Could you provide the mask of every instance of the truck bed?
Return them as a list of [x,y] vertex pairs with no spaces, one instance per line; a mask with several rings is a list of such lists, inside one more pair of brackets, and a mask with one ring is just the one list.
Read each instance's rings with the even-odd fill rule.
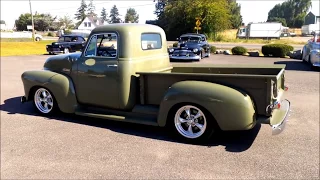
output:
[[272,81],[277,84],[278,94],[277,92],[279,98],[281,96],[284,89],[284,71],[285,65],[272,65],[268,66],[264,65],[228,65],[212,65],[200,64],[180,65],[174,64],[171,69],[163,72],[138,72],[140,80],[140,103],[144,105],[159,105],[167,89],[173,84],[180,81],[189,80],[196,80],[210,82],[228,86],[243,90],[251,96],[257,109],[257,113],[260,115],[264,115],[269,116],[266,113],[266,107],[276,100],[272,97]]

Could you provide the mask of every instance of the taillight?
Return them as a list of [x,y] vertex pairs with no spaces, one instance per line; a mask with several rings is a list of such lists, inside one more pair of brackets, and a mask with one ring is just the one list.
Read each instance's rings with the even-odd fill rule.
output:
[[288,91],[288,87],[286,85],[284,88],[284,91]]

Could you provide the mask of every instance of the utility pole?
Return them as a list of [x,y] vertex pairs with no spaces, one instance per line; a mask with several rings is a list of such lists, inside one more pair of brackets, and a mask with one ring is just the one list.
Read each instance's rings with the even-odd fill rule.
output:
[[32,37],[33,41],[35,41],[34,36],[35,38],[34,29],[34,23],[32,11],[31,4],[31,0],[29,0],[30,11],[32,23]]

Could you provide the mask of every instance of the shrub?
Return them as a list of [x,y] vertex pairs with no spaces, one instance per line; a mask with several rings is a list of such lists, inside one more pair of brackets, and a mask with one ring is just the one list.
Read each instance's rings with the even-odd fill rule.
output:
[[211,53],[215,53],[216,51],[216,46],[210,46],[210,51]]
[[51,32],[48,32],[47,36],[52,37],[55,35]]
[[289,52],[294,50],[293,46],[284,44],[270,44],[262,46],[262,52],[264,55],[264,56],[281,57],[285,57]]
[[239,46],[235,46],[237,47],[233,47],[231,51],[232,51],[232,54],[237,55],[243,55],[247,53],[247,49],[245,47]]
[[72,33],[71,30],[66,29],[64,32],[64,34],[66,34],[67,35]]
[[174,42],[176,43],[173,43],[173,47],[177,47],[178,46],[178,42]]

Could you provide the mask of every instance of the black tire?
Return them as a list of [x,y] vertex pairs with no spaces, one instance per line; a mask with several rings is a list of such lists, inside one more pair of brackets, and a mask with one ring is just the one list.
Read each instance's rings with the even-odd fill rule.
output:
[[[35,109],[37,112],[38,113],[44,116],[50,116],[60,111],[56,100],[52,92],[46,88],[42,87],[36,87],[38,88],[34,88],[32,92],[32,97],[33,105]],[[47,104],[47,108],[49,109],[45,109],[46,105],[44,104]],[[42,93],[45,92],[45,95]],[[38,99],[41,98],[42,100]]]
[[[193,103],[190,103],[186,104],[182,104],[174,106],[170,111],[167,121],[167,127],[169,131],[172,135],[180,140],[190,143],[201,143],[205,142],[211,138],[213,134],[219,130],[219,129],[215,120],[211,114],[204,108],[198,105],[192,104]],[[181,123],[176,125],[176,123],[181,115],[180,113],[185,113],[186,116],[186,111],[182,110],[182,108],[190,108],[196,111],[190,111],[190,114],[195,115],[196,112],[200,112],[205,116],[195,119],[191,128],[192,128],[192,132],[199,130],[198,134],[199,133],[198,137],[194,136],[195,137],[187,136],[189,135],[183,133],[183,132],[188,130],[187,127],[190,123],[189,122]],[[193,124],[199,124],[202,125],[202,123],[205,129],[201,134],[200,130],[201,131],[198,127],[199,126]]]
[[38,37],[35,38],[36,41],[40,41],[40,38]]

